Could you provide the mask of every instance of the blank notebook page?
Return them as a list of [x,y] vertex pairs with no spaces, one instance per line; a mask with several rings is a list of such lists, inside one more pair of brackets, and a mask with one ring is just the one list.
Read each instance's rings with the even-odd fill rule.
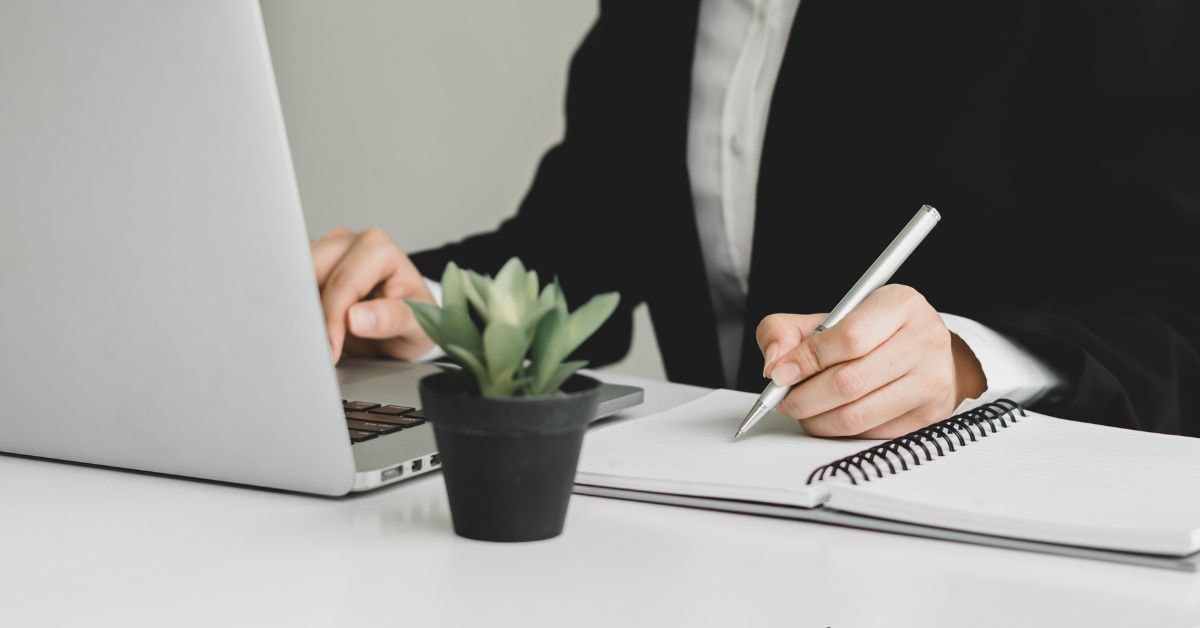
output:
[[859,450],[879,441],[818,439],[805,435],[795,420],[776,414],[767,415],[755,428],[734,443],[732,435],[757,398],[754,394],[720,389],[667,412],[594,428],[586,434],[576,481],[580,484],[664,493],[808,507],[817,506],[828,492],[826,486],[805,486],[806,477],[816,467]]
[[1154,434],[1064,420],[1031,413],[1016,424],[918,467],[854,486],[837,481],[825,482],[833,487],[828,506],[846,511],[929,525],[1073,545],[1160,554],[1183,555],[1200,550],[1200,439]]

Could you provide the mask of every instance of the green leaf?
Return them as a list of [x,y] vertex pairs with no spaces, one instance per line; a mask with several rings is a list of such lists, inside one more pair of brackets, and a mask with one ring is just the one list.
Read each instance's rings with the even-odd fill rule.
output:
[[543,287],[538,300],[539,306],[544,305],[554,309],[558,301],[559,287],[556,281],[552,283],[548,283]]
[[464,283],[464,291],[468,299],[485,324],[487,323],[490,317],[488,301],[490,297],[490,288],[491,278],[469,270],[466,273],[467,279]]
[[507,260],[495,277],[494,282],[499,285],[504,285],[510,289],[520,284],[521,281],[524,281],[527,270],[520,258],[515,256]]
[[552,309],[543,316],[534,337],[531,355],[534,378],[534,388],[540,390],[544,388],[547,382],[553,375],[556,369],[569,352],[568,347],[567,316],[557,309]]
[[571,314],[568,323],[568,353],[572,352],[589,337],[594,334],[615,310],[619,302],[619,293],[611,292],[595,296]]
[[521,291],[525,289],[526,274],[526,269],[521,261],[518,257],[512,257],[502,267],[493,280],[493,290],[515,295],[523,294]]
[[531,335],[535,332],[543,317],[553,309],[553,305],[544,303],[540,300],[533,304],[530,309],[525,312],[521,325],[527,334]]
[[555,300],[555,307],[565,315],[568,314],[568,305],[558,277],[556,276],[554,280],[555,290],[554,294]]
[[489,303],[490,313],[490,320],[498,319],[511,324],[516,325],[521,322],[526,302],[525,268],[519,258],[513,257],[503,266],[492,283]]
[[536,271],[531,270],[526,273],[526,296],[525,301],[528,306],[536,302],[538,298],[539,286],[538,275]]
[[587,361],[572,361],[558,365],[544,384],[533,393],[541,395],[550,394],[557,391],[562,385],[573,373],[587,365]]
[[483,335],[484,354],[491,384],[511,381],[515,372],[522,364],[530,343],[530,339],[523,329],[495,319],[487,325]]
[[[507,261],[494,278],[448,263],[443,273],[443,307],[439,308],[426,303],[407,301],[423,330],[445,349],[451,360],[462,367],[456,375],[481,394],[496,397],[554,393],[576,372],[587,364],[583,361],[564,362],[568,355],[596,332],[618,307],[619,295],[615,292],[596,296],[571,313],[558,278],[539,289],[539,277],[537,271],[527,270],[519,258],[513,257]],[[483,331],[475,323],[482,319]],[[472,310],[479,316],[473,319]]]
[[412,310],[415,318],[426,334],[438,345],[442,345],[441,330],[442,310],[435,305],[406,299],[405,302]]
[[464,274],[458,266],[453,262],[449,262],[444,269],[441,283],[443,292],[442,301],[443,308],[460,307],[465,310],[467,304],[464,286]]
[[525,322],[531,330],[536,330],[541,321],[546,314],[557,307],[558,300],[558,287],[556,283],[548,283],[543,287],[539,296],[531,311],[526,314]]
[[468,350],[460,346],[452,344],[447,344],[444,348],[448,355],[473,375],[476,386],[479,390],[483,390],[483,383],[488,381],[487,372],[483,364],[475,354]]
[[445,344],[451,344],[460,346],[477,354],[482,353],[482,343],[480,334],[465,305],[454,306],[446,305],[442,307],[441,328],[441,335]]

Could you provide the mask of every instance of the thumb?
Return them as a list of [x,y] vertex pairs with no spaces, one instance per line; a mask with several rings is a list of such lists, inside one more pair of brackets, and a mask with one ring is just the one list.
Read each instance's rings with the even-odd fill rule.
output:
[[409,305],[399,298],[380,298],[357,303],[350,308],[348,318],[350,335],[354,338],[375,341],[374,351],[380,351],[391,357],[403,359],[414,359],[428,352],[433,344],[418,323]]
[[766,316],[756,328],[756,341],[764,357],[764,378],[778,358],[794,349],[817,328],[826,317],[826,313],[802,314],[777,313]]
[[348,319],[350,333],[360,338],[373,339],[383,339],[412,334],[418,327],[410,307],[401,298],[379,298],[359,302],[350,307]]

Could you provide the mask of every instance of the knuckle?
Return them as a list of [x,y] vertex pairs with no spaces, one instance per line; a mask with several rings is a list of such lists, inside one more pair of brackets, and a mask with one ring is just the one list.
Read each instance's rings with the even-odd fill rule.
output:
[[887,283],[876,290],[874,294],[882,297],[897,298],[897,297],[905,286],[904,284],[894,283]]
[[863,410],[861,404],[851,404],[835,411],[833,424],[834,423],[836,431],[841,435],[856,435],[865,432],[869,427],[868,423],[869,418]]
[[805,343],[800,345],[794,353],[795,361],[800,368],[802,375],[806,377],[823,370],[821,358],[818,353],[818,349],[813,345],[816,343]]
[[903,286],[906,290],[904,294],[904,303],[910,307],[919,310],[924,310],[933,313],[933,309],[924,295],[915,289],[908,286]]
[[772,328],[784,323],[787,319],[787,315],[780,313],[773,313],[765,316],[762,320],[759,327],[762,328]]
[[937,325],[935,326],[930,326],[931,332],[931,338],[932,342],[936,347],[943,348],[948,350],[952,343],[951,332],[943,325]]
[[935,390],[944,390],[954,384],[954,374],[951,368],[938,368],[933,373],[931,377],[931,383]]
[[343,226],[339,226],[330,230],[318,239],[316,242],[330,242],[352,238],[354,234],[352,231]]
[[863,327],[861,323],[851,321],[842,323],[840,331],[840,338],[843,344],[850,353],[855,356],[859,356],[865,353],[867,348],[866,335]]
[[888,287],[890,295],[903,303],[910,303],[921,297],[920,293],[914,288],[905,284],[890,284]]
[[349,291],[346,285],[346,275],[345,270],[339,267],[334,269],[330,274],[322,290],[322,294],[327,301],[336,301],[344,298],[343,294]]
[[353,281],[349,274],[335,271],[329,278],[322,292],[323,300],[328,306],[333,306],[339,310],[330,314],[337,315],[343,313],[351,305],[359,300],[360,296],[354,285]]
[[899,307],[907,311],[914,311],[920,308],[921,304],[927,304],[924,297],[919,291],[912,287],[904,284],[890,284],[882,288],[887,290],[886,295],[889,300]]
[[832,373],[834,389],[836,393],[845,398],[856,399],[864,392],[863,387],[864,387],[862,373],[858,367],[851,365],[847,365],[837,369]]
[[392,241],[385,231],[377,227],[370,227],[362,231],[358,236],[361,242],[372,245],[388,244]]
[[782,322],[782,314],[769,314],[760,321],[756,328],[756,337],[760,343],[774,334],[776,330]]
[[949,335],[936,325],[932,324],[911,324],[903,326],[902,330],[908,337],[923,347],[940,347],[943,343],[948,342]]

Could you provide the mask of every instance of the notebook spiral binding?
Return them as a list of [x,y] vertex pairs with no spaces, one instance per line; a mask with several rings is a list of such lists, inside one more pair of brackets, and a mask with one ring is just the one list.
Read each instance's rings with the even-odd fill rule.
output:
[[[938,458],[956,450],[954,440],[962,447],[981,438],[989,436],[988,427],[993,435],[998,431],[997,422],[1001,428],[1009,428],[1009,422],[1018,422],[1017,415],[1026,416],[1025,410],[1014,401],[1002,398],[896,438],[868,448],[814,469],[808,477],[806,484],[830,478],[843,471],[853,485],[859,482],[852,470],[857,470],[863,481],[871,481],[870,468],[882,479],[884,471],[877,462],[883,461],[889,474],[895,475],[898,471],[893,459],[898,462],[901,471],[907,471],[909,467],[905,456],[901,454],[901,450],[908,452],[914,465],[921,465],[920,453],[924,453],[927,463],[934,457],[926,443],[931,444]],[[945,450],[940,442],[939,438],[945,443]]]

